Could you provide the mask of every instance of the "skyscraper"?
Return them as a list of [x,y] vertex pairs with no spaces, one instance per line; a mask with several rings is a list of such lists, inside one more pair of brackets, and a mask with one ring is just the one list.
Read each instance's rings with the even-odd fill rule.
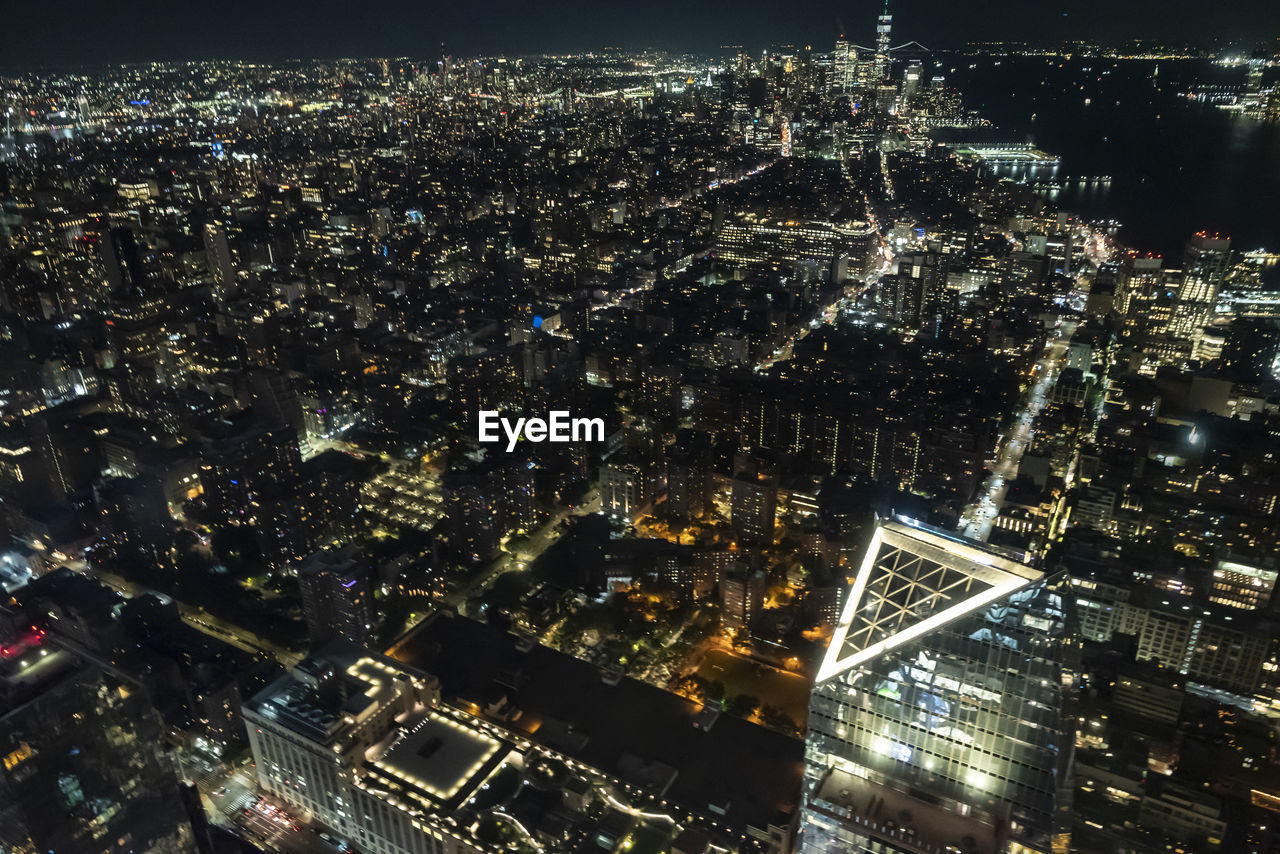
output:
[[99,246],[109,288],[114,298],[121,299],[143,296],[148,289],[149,278],[142,252],[131,230],[125,227],[115,227],[103,231]]
[[115,671],[59,646],[35,628],[0,636],[0,850],[7,852],[184,852],[191,849],[191,830],[178,803],[177,777],[162,754],[163,725],[143,688]]
[[370,570],[360,558],[357,546],[351,545],[341,549],[324,549],[309,556],[298,569],[298,574],[303,610],[313,645],[319,645],[335,638],[342,638],[362,646],[370,642],[374,622]]
[[886,81],[889,71],[889,58],[892,17],[889,13],[888,0],[886,0],[884,11],[877,19],[876,36],[876,48],[873,69],[875,82]]
[[472,471],[453,471],[445,481],[445,498],[449,521],[450,541],[454,555],[469,563],[479,563],[493,559],[498,554],[502,533],[501,505],[494,481]]
[[[1167,324],[1169,314],[1168,299],[1162,300],[1166,287],[1162,257],[1148,254],[1144,256],[1131,252],[1124,257],[1118,272],[1115,289],[1115,308],[1124,321],[1126,335],[1145,333],[1153,327],[1162,328]],[[1157,301],[1163,302],[1163,311],[1157,311]]]
[[1176,297],[1168,330],[1171,336],[1188,339],[1195,339],[1214,307],[1229,265],[1230,249],[1230,238],[1202,231],[1195,234],[1186,246],[1183,262],[1183,280]]
[[881,284],[878,299],[884,313],[902,328],[932,330],[938,322],[947,275],[947,257],[933,253],[917,253],[906,255],[899,259],[897,276],[887,277]]
[[726,571],[720,585],[722,621],[724,628],[734,631],[750,629],[752,623],[758,618],[763,607],[764,596],[767,585],[767,578],[764,572],[739,563],[732,566]]
[[913,60],[909,64],[903,75],[902,97],[905,102],[920,93],[923,79],[923,64],[917,60]]
[[217,223],[206,223],[203,232],[203,238],[207,261],[213,280],[213,294],[216,303],[220,306],[233,295],[235,288],[235,269],[225,228]]
[[205,449],[201,473],[205,499],[213,510],[256,535],[264,559],[273,566],[282,567],[305,556],[315,545],[305,541],[303,534],[309,527],[306,507],[298,502],[301,479],[301,459],[296,428],[283,424],[252,424],[244,423]]
[[842,33],[835,43],[835,48],[833,52],[833,61],[834,77],[832,89],[839,94],[848,94],[854,87],[856,83],[857,61],[856,49],[850,44]]
[[756,545],[768,545],[772,543],[776,521],[777,495],[777,477],[769,461],[754,454],[743,454],[735,463],[736,473],[731,484],[731,522],[736,536],[744,543]]
[[990,547],[933,529],[891,520],[876,527],[812,691],[807,742],[801,852],[1046,852],[1066,849],[1068,776],[1073,747],[1073,725],[1066,711],[1074,680],[1065,660],[1072,647],[1054,579]]
[[711,449],[705,433],[689,431],[683,431],[668,451],[666,474],[668,494],[665,511],[673,518],[687,521],[702,514],[707,504],[708,488],[711,460]]
[[617,517],[624,518],[630,521],[638,518],[641,509],[649,500],[649,478],[643,467],[636,461],[623,459],[606,463],[601,467],[599,487],[603,511]]

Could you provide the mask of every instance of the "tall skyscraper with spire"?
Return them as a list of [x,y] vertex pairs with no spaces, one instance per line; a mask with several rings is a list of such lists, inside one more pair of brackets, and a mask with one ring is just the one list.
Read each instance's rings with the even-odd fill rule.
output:
[[883,82],[888,77],[891,28],[892,24],[892,17],[889,11],[888,0],[886,0],[883,13],[878,17],[876,31],[876,50],[874,60],[874,74],[876,82]]

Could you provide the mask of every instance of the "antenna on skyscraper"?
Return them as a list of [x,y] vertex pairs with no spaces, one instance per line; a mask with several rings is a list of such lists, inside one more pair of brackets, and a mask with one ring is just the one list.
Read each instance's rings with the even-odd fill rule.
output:
[[889,1],[885,0],[884,11],[877,19],[874,64],[874,75],[877,80],[884,81],[887,77],[889,66],[890,37],[892,18],[889,12]]

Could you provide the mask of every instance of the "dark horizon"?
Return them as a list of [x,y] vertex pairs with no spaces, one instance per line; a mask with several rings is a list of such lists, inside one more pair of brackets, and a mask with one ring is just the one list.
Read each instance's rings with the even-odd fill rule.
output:
[[[0,67],[22,68],[219,59],[269,61],[377,56],[437,57],[442,44],[450,56],[584,52],[609,48],[712,53],[727,45],[742,45],[750,52],[787,43],[827,51],[842,31],[855,42],[869,45],[880,2],[842,3],[819,0],[785,4],[763,0],[712,0],[708,2],[594,3],[578,0],[531,3],[497,0],[474,4],[410,3],[380,0],[353,6],[326,0],[305,4],[279,0],[254,3],[232,0],[213,6],[179,6],[147,0],[122,8],[79,0],[60,0],[41,4],[10,4],[0,42]],[[1189,2],[1112,4],[1089,0],[1064,7],[1029,7],[1009,1],[962,5],[927,0],[892,4],[895,45],[916,39],[931,48],[956,48],[975,41],[1020,41],[1049,46],[1073,39],[1113,44],[1135,39],[1188,44],[1204,48],[1227,44],[1249,47],[1280,38],[1280,4],[1249,0],[1217,5],[1207,19],[1200,5]]]

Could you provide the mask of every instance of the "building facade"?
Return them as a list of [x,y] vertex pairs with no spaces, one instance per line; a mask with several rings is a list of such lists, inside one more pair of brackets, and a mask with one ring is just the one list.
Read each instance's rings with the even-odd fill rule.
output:
[[298,573],[303,612],[313,644],[321,644],[338,637],[362,645],[370,642],[375,624],[371,570],[361,558],[358,548],[353,545],[338,549],[325,549],[312,554],[299,566]]
[[1056,580],[1000,551],[935,530],[895,521],[877,526],[813,689],[808,728],[801,839],[802,853],[925,851],[1026,852],[1066,851],[1069,835],[1069,772],[1073,748],[1073,725],[1067,711],[1075,676],[1067,664],[1072,645]]

